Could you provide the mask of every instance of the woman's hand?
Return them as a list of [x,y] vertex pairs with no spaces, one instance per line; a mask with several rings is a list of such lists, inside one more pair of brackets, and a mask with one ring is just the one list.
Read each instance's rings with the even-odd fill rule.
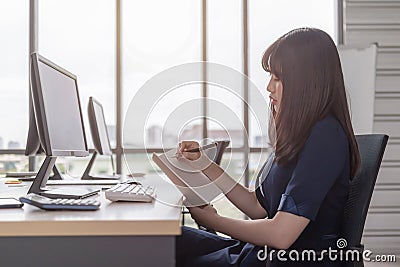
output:
[[215,208],[210,205],[203,205],[205,206],[195,207],[187,207],[190,213],[191,213],[191,217],[199,224],[208,228],[212,228],[213,229],[215,228],[213,224],[215,224],[217,218],[220,217],[217,212]]
[[197,141],[182,141],[179,145],[177,152],[178,156],[184,156],[186,159],[193,160],[191,161],[196,160],[200,158],[201,154],[200,152],[186,152],[186,151],[198,148],[200,147]]
[[200,150],[199,152],[186,152],[195,149],[200,148],[199,144],[195,141],[182,141],[179,145],[177,152],[176,159],[181,160],[187,159],[189,164],[194,170],[201,171],[205,170],[208,167],[212,164],[212,162],[207,156],[207,155]]

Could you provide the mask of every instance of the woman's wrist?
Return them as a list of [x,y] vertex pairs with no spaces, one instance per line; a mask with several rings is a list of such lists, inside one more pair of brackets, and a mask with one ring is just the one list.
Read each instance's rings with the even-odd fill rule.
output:
[[201,151],[200,153],[200,157],[198,159],[192,160],[191,159],[190,163],[193,167],[194,168],[200,171],[204,171],[206,169],[210,167],[210,166],[213,162],[212,160],[208,158],[208,157],[205,153]]
[[219,166],[215,164],[213,164],[209,166],[209,167],[202,171],[210,180],[212,182],[225,194],[229,193],[237,184],[237,181],[236,181],[231,177]]
[[221,225],[220,221],[223,220],[223,217],[220,215],[216,213],[215,213],[211,219],[210,217],[210,223],[211,225],[209,227],[214,230],[218,232],[220,232],[221,231],[220,226]]

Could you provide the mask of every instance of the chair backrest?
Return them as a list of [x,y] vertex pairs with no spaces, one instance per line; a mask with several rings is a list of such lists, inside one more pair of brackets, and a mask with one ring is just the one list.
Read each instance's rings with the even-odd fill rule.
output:
[[[207,156],[210,157],[211,160],[217,164],[220,165],[223,154],[225,150],[228,146],[230,142],[229,140],[220,140],[222,141],[218,141],[214,142],[218,145],[216,145],[216,150],[214,150],[214,151],[210,149],[211,150],[206,151]],[[210,152],[212,153],[211,155]]]
[[345,207],[344,213],[342,233],[347,242],[347,247],[357,247],[360,245],[365,222],[370,202],[381,163],[388,139],[388,136],[383,134],[370,134],[366,135],[356,135],[361,161],[361,169],[350,183],[350,190],[348,200]]
[[228,146],[230,142],[231,141],[225,140],[221,140],[223,141],[217,141],[217,152],[215,158],[213,160],[215,163],[219,165],[221,162],[222,157],[225,150]]

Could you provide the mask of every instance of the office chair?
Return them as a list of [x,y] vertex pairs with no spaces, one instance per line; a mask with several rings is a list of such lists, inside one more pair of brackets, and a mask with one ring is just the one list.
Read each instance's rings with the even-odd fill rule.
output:
[[[216,152],[214,156],[211,160],[215,163],[219,165],[220,165],[222,157],[224,153],[230,142],[229,140],[223,140],[219,141],[216,141]],[[182,212],[182,225],[185,225],[185,215],[190,213],[189,212],[185,207],[183,207]],[[200,225],[198,225],[198,228],[209,232],[215,233],[215,231],[210,229],[206,229],[206,228]],[[206,155],[210,157],[212,156],[208,155]]]
[[344,215],[342,225],[342,236],[347,242],[347,249],[350,250],[356,249],[360,254],[360,261],[347,262],[345,266],[359,267],[363,267],[362,253],[364,248],[361,242],[362,235],[371,198],[383,156],[389,137],[383,134],[369,134],[367,135],[356,135],[361,161],[361,169],[350,183],[350,187],[348,199],[345,206]]
[[231,141],[225,140],[215,142],[217,143],[216,148],[216,152],[214,158],[211,160],[218,165],[220,165],[222,158],[223,155],[230,142]]
[[[345,205],[343,218],[341,228],[342,228],[341,237],[345,239],[347,244],[343,250],[358,251],[359,256],[359,260],[343,262],[342,267],[364,267],[362,256],[364,247],[361,243],[361,241],[367,214],[370,202],[381,163],[389,136],[382,134],[368,134],[366,135],[356,135],[356,139],[361,159],[361,167],[359,171],[350,182],[350,185],[348,199]],[[323,251],[316,251],[316,256],[318,257],[322,255]],[[267,261],[267,266],[269,266],[271,262]]]

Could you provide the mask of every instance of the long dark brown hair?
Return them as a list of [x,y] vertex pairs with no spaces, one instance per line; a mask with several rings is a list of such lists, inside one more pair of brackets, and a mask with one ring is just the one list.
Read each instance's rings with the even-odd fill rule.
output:
[[360,157],[350,118],[340,60],[335,44],[328,34],[321,30],[313,28],[299,28],[291,31],[278,39],[265,52],[262,59],[262,65],[265,70],[275,75],[282,81],[283,89],[279,111],[277,112],[270,106],[271,111],[270,128],[275,130],[273,143],[275,147],[276,162],[283,165],[295,159],[303,147],[315,123],[329,114],[333,115],[340,123],[346,133],[349,143],[351,178],[355,175],[360,165]]

